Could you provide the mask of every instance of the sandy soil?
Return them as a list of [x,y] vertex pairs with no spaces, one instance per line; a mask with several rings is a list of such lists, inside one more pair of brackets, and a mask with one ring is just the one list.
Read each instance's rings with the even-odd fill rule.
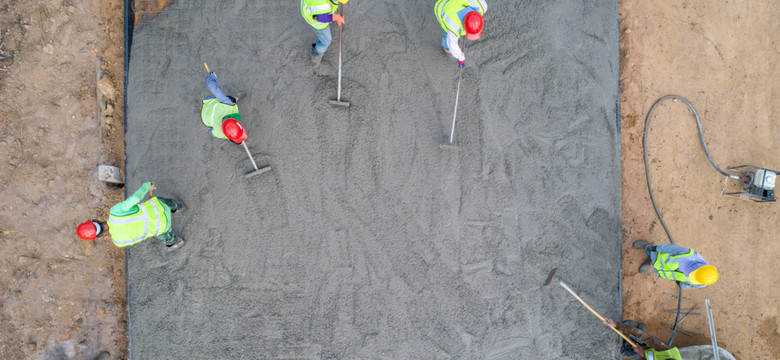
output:
[[[88,218],[106,216],[109,206],[123,197],[123,190],[108,188],[97,180],[97,164],[123,165],[123,17],[121,1],[99,0],[75,0],[19,1],[1,0],[0,5],[0,143],[0,326],[0,359],[90,359],[103,350],[111,352],[113,359],[126,357],[124,262],[124,253],[108,242],[84,242],[75,236],[75,225]],[[104,94],[98,92],[98,82]]]
[[[672,332],[660,323],[673,324],[674,315],[663,310],[676,308],[676,300],[664,293],[676,294],[677,286],[672,282],[636,273],[644,257],[643,252],[630,247],[634,240],[644,239],[657,243],[669,242],[654,212],[647,193],[642,158],[642,133],[646,114],[653,102],[663,95],[676,94],[688,98],[700,113],[705,138],[714,161],[722,168],[746,163],[780,170],[780,161],[776,157],[780,124],[777,99],[780,87],[776,81],[780,73],[777,63],[780,40],[780,3],[773,1],[664,1],[625,1],[620,4],[623,197],[622,216],[624,231],[624,318],[639,320],[648,324],[650,332],[668,340]],[[773,281],[780,270],[775,254],[780,253],[780,242],[776,241],[780,226],[777,203],[757,204],[720,195],[725,179],[711,167],[699,143],[694,118],[683,102],[668,101],[658,106],[651,121],[648,145],[655,196],[665,220],[678,244],[696,249],[721,271],[720,281],[704,289],[684,291],[684,308],[695,304],[702,315],[690,316],[679,327],[692,335],[677,334],[675,345],[709,344],[709,335],[703,299],[711,299],[719,344],[741,359],[772,359],[780,349],[778,314],[780,289]]]

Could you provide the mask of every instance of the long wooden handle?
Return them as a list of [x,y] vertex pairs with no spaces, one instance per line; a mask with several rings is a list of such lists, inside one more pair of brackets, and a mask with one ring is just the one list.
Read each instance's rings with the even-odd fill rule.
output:
[[209,73],[211,72],[206,62],[203,63],[205,68],[208,74]]
[[[593,309],[569,287],[566,284],[559,280],[559,284],[578,300],[582,304],[595,315],[596,315],[603,323],[606,319],[599,314]],[[632,341],[626,336],[621,332],[614,327],[609,327],[618,334],[625,340],[633,347],[638,347],[638,345]]]

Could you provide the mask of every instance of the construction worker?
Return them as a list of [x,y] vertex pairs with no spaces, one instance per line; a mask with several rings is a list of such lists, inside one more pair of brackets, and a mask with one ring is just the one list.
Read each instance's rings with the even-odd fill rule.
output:
[[486,0],[438,0],[435,5],[435,13],[440,24],[443,30],[443,35],[441,40],[441,44],[444,52],[451,55],[457,59],[459,68],[465,67],[465,54],[461,51],[458,41],[460,36],[465,35],[468,40],[476,40],[481,37],[483,28],[483,16],[487,8]]
[[304,19],[313,29],[318,41],[312,45],[310,52],[311,56],[311,61],[314,66],[319,64],[325,52],[329,47],[332,42],[332,36],[329,27],[330,23],[335,22],[340,26],[344,24],[344,19],[342,15],[336,13],[340,4],[346,4],[349,0],[301,0],[301,13]]
[[[171,228],[171,214],[184,209],[180,201],[161,197],[152,197],[152,191],[156,189],[154,182],[145,182],[134,194],[124,201],[113,206],[110,211],[108,223],[97,220],[89,220],[77,226],[77,235],[84,240],[94,240],[105,233],[106,227],[114,244],[119,247],[124,247],[136,244],[150,237],[156,237],[165,243],[168,248],[176,249],[184,245],[184,239],[173,232]],[[141,202],[147,193],[151,196],[149,200]]]
[[648,259],[640,266],[639,273],[645,273],[651,268],[660,278],[674,280],[683,288],[700,288],[715,283],[718,279],[718,272],[716,268],[708,263],[697,251],[673,244],[668,244],[654,245],[642,240],[633,243],[634,248],[645,249]]
[[236,102],[236,98],[227,95],[221,90],[215,72],[209,72],[206,77],[206,85],[208,89],[212,94],[204,99],[201,114],[203,124],[210,128],[213,136],[220,139],[227,139],[222,129],[222,124],[225,119],[232,118],[240,121],[241,117]]

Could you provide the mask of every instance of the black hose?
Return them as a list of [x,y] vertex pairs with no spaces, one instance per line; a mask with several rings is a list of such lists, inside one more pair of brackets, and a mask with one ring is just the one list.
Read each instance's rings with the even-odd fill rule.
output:
[[679,288],[678,297],[677,312],[672,333],[668,344],[671,347],[678,327],[680,314],[681,310],[682,292],[682,287],[679,282],[677,283]]
[[658,99],[651,107],[647,115],[643,132],[643,151],[647,185],[651,201],[655,211],[671,243],[675,243],[659,211],[652,191],[647,156],[647,136],[651,115],[657,105],[662,101],[670,98],[682,100],[691,110],[696,120],[699,134],[699,138],[704,151],[709,161],[716,170],[723,175],[733,179],[739,179],[739,176],[729,174],[719,168],[714,162],[709,153],[704,140],[703,133],[699,116],[693,105],[686,99],[680,96],[674,95],[667,95]]
[[[670,98],[682,100],[691,110],[696,120],[699,134],[699,138],[703,149],[709,161],[718,172],[727,177],[734,179],[739,179],[739,176],[728,174],[717,166],[712,159],[709,153],[705,143],[699,115],[692,104],[686,99],[680,96],[674,95],[667,95],[658,99],[651,107],[647,115],[643,132],[643,147],[644,163],[646,174],[646,179],[648,190],[653,207],[671,243],[674,244],[674,241],[669,230],[662,217],[655,201],[652,190],[647,157],[647,136],[651,115],[656,106],[662,101]],[[668,345],[671,347],[677,330],[681,310],[682,292],[682,287],[678,281],[679,292],[678,293],[678,300],[676,316],[672,333]]]

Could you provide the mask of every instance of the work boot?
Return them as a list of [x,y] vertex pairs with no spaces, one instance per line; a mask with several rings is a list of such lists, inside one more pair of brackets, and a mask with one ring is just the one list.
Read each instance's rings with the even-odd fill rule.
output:
[[645,331],[646,327],[646,324],[637,322],[632,320],[624,320],[622,323],[625,325],[633,327],[643,331]]
[[311,53],[311,62],[313,66],[319,65],[322,59],[323,55],[324,54],[318,54],[315,49],[316,43],[312,44]]
[[443,52],[449,55],[451,55],[451,51],[448,48],[442,47]]
[[652,244],[648,242],[643,240],[638,240],[640,241],[635,241],[632,246],[638,249],[646,249],[646,247],[652,245]]
[[184,212],[186,209],[186,207],[184,203],[180,200],[174,200],[176,204],[176,208],[171,210],[171,213]]
[[640,265],[639,272],[643,274],[648,272],[652,267],[651,259],[649,258],[648,258]]
[[169,250],[175,250],[179,248],[184,245],[184,240],[182,237],[178,236],[176,236],[176,240],[173,244],[169,245],[166,245]]

